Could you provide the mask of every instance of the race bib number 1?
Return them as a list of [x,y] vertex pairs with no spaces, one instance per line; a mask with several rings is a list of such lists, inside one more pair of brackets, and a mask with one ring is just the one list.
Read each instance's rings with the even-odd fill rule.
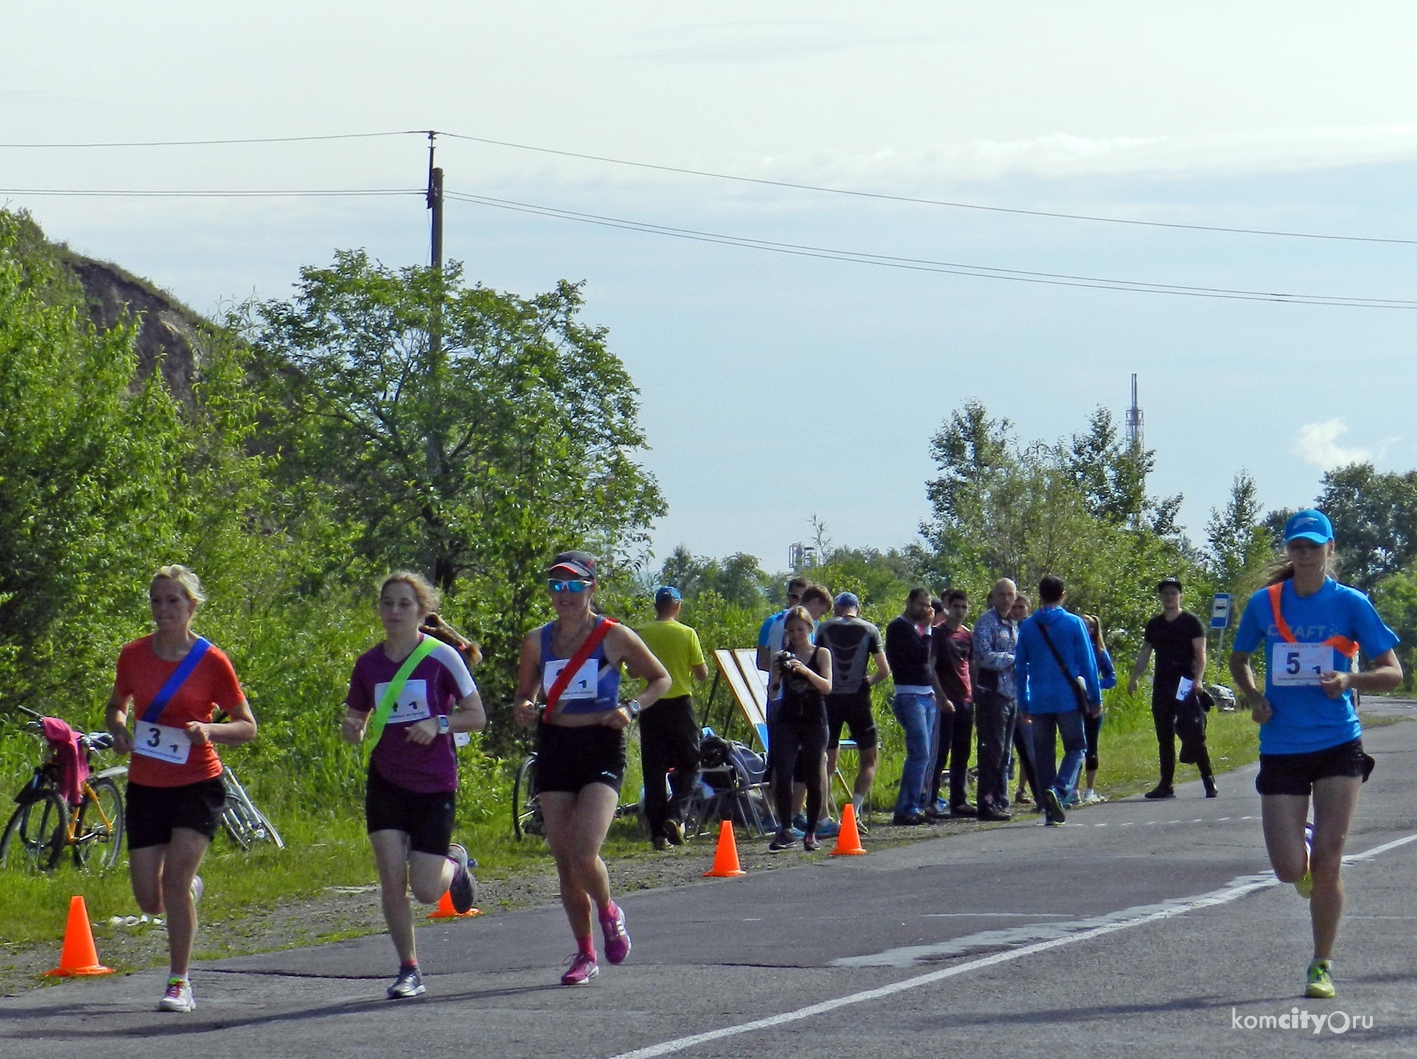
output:
[[191,740],[186,730],[152,723],[139,722],[134,733],[134,743],[133,752],[146,757],[174,764],[185,764],[188,760],[191,748]]
[[[594,659],[587,659],[567,685],[561,696],[561,700],[576,700],[595,699],[598,692],[598,679],[599,675],[598,662]],[[548,693],[569,661],[561,658],[545,662],[543,681],[543,689]]]
[[[426,681],[410,679],[405,682],[386,722],[390,725],[401,725],[414,723],[428,718],[432,715],[427,699]],[[375,701],[381,701],[388,684],[378,684],[375,689]]]
[[1320,643],[1290,643],[1280,642],[1273,645],[1269,673],[1271,683],[1279,687],[1318,686],[1320,674],[1334,671],[1334,653],[1331,645]]

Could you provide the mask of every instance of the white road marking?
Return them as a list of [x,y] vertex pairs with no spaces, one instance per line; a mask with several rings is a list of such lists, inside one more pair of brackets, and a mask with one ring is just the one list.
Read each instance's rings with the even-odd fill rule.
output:
[[[1168,919],[1201,909],[1230,903],[1247,895],[1280,884],[1271,871],[1259,875],[1239,877],[1220,889],[1191,898],[1164,902],[1158,905],[1138,907],[1096,918],[1103,921],[1098,926],[1001,952],[878,987],[744,1023],[679,1038],[615,1055],[610,1059],[651,1059],[715,1041],[767,1029],[829,1013],[844,1007],[880,999],[1076,942],[1087,941],[1126,929]],[[1417,833],[1344,858],[1346,862],[1363,861],[1417,840]]]
[[1073,914],[1053,913],[1019,913],[997,912],[972,912],[968,913],[930,913],[922,914],[922,918],[979,918],[983,917],[998,918],[1071,918]]

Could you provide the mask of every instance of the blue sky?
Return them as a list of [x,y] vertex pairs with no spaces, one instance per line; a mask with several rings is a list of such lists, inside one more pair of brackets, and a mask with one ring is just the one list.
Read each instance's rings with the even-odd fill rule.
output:
[[[78,4],[8,14],[12,47],[0,75],[0,143],[278,136],[430,128],[571,151],[773,179],[1024,209],[1192,224],[1417,239],[1412,190],[1417,147],[1417,73],[1408,53],[1417,11],[1395,4],[1010,4],[537,4],[534,16],[494,4],[250,3],[214,16],[180,3]],[[671,505],[654,538],[661,557],[681,541],[700,554],[751,551],[774,569],[818,513],[837,542],[884,547],[907,543],[927,511],[928,438],[952,409],[975,397],[1030,439],[1072,433],[1099,403],[1121,415],[1137,371],[1158,494],[1184,493],[1183,521],[1196,539],[1240,468],[1254,473],[1266,504],[1295,506],[1313,498],[1322,469],[1359,457],[1399,471],[1417,464],[1411,405],[1413,312],[1202,299],[1036,285],[879,268],[656,237],[454,202],[448,205],[447,252],[488,285],[531,294],[563,277],[586,281],[586,320],[604,325],[643,392],[647,458]],[[888,202],[731,183],[445,139],[438,154],[451,190],[688,228],[895,256],[1210,287],[1412,299],[1417,245],[1304,240],[1112,225]],[[30,209],[52,237],[148,277],[203,312],[247,297],[285,297],[300,266],[360,245],[390,265],[426,260],[426,215],[418,198],[158,199],[54,198],[8,192],[0,200]],[[424,181],[423,141],[408,137],[303,144],[78,151],[0,150],[0,187],[173,189],[416,188]]]

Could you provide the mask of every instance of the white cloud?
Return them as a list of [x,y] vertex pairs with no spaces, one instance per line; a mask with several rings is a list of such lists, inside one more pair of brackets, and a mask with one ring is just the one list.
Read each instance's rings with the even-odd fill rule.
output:
[[1356,463],[1374,462],[1382,458],[1400,438],[1392,437],[1384,439],[1371,448],[1349,447],[1339,444],[1337,440],[1350,431],[1342,418],[1336,417],[1303,425],[1297,433],[1290,451],[1321,470],[1326,471]]

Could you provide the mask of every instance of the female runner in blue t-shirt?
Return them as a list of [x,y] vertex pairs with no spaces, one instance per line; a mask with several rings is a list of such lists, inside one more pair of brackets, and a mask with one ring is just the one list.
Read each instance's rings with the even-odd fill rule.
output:
[[[626,763],[624,731],[639,713],[659,700],[672,685],[669,674],[633,630],[597,614],[591,606],[597,580],[595,559],[583,551],[558,554],[549,572],[549,591],[557,619],[528,633],[522,644],[514,721],[522,727],[537,723],[539,802],[545,825],[547,842],[557,865],[561,899],[578,947],[560,981],[566,985],[582,985],[599,973],[591,923],[592,904],[597,909],[608,962],[619,965],[631,949],[623,912],[612,899],[607,871],[599,853],[616,811]],[[621,666],[647,683],[637,700],[621,707],[618,694]],[[602,638],[564,681],[562,676],[592,634]],[[542,711],[535,702],[560,687],[552,707]]]
[[[1351,691],[1382,692],[1399,687],[1403,672],[1393,649],[1399,639],[1382,621],[1366,595],[1327,576],[1334,543],[1330,520],[1317,510],[1303,510],[1291,517],[1285,528],[1286,564],[1248,602],[1237,633],[1229,670],[1260,728],[1260,770],[1255,784],[1261,796],[1263,828],[1270,861],[1278,877],[1309,899],[1315,953],[1307,971],[1306,997],[1333,998],[1330,958],[1343,905],[1340,871],[1345,839],[1356,809],[1360,790],[1375,762],[1364,751]],[[1267,685],[1264,694],[1256,686],[1249,657],[1263,643]],[[1369,669],[1360,673],[1354,665],[1360,645],[1371,661]],[[1311,795],[1314,815],[1312,827],[1306,825]]]

